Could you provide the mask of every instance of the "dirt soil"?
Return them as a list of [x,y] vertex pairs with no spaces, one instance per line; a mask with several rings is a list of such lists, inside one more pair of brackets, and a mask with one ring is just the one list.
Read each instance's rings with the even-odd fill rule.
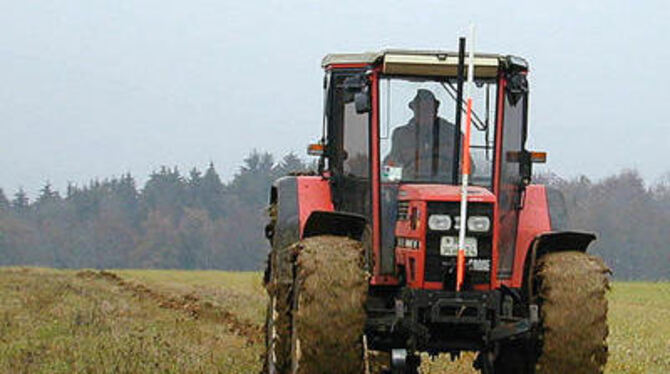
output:
[[149,288],[142,284],[137,282],[124,280],[116,274],[112,272],[104,270],[98,271],[84,270],[77,273],[77,277],[85,279],[102,279],[114,283],[119,287],[137,297],[149,299],[157,303],[159,307],[185,312],[195,319],[205,319],[212,322],[220,323],[228,327],[230,332],[245,338],[250,345],[262,342],[262,336],[260,327],[245,321],[239,320],[234,314],[207,301],[201,301],[199,297],[193,294],[189,294],[180,296],[168,295]]

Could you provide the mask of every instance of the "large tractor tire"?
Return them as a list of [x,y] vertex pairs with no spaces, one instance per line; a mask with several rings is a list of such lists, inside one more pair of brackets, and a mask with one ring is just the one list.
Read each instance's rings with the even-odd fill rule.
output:
[[[368,278],[364,266],[364,251],[361,243],[348,238],[333,236],[318,236],[305,239],[278,253],[274,273],[277,278],[272,278],[276,285],[271,291],[268,321],[268,369],[273,366],[276,374],[343,373],[361,373],[364,368],[363,334],[366,317],[364,306],[368,284]],[[288,283],[288,274],[292,279]]]
[[535,273],[541,321],[540,342],[540,352],[536,367],[538,373],[551,374],[565,373],[576,374],[587,374],[602,373],[607,360],[608,352],[606,340],[608,335],[607,314],[608,306],[606,295],[609,285],[608,275],[610,271],[600,258],[576,251],[549,253],[539,259]]

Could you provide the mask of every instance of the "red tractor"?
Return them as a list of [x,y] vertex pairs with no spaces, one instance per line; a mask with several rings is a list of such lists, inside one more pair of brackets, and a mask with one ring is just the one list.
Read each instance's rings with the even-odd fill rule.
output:
[[[608,269],[600,259],[585,253],[595,234],[566,230],[566,209],[561,193],[531,182],[531,163],[544,161],[546,154],[525,150],[528,125],[528,63],[520,57],[492,54],[475,54],[472,62],[465,55],[462,41],[460,52],[389,50],[371,53],[327,55],[323,60],[325,105],[322,140],[308,148],[308,153],[319,156],[318,171],[279,178],[270,191],[270,221],[265,232],[272,245],[264,280],[270,296],[266,325],[267,351],[264,371],[268,373],[417,373],[423,355],[450,354],[453,359],[465,351],[479,352],[473,366],[485,373],[601,373],[606,362]],[[464,78],[469,62],[473,68],[470,148],[466,155],[460,123],[466,110],[463,98]],[[462,157],[468,157],[472,166],[467,189],[467,220],[461,214]],[[460,226],[465,225],[465,239],[459,240]],[[459,262],[459,243],[463,244],[464,258]],[[462,279],[457,278],[462,265]]]

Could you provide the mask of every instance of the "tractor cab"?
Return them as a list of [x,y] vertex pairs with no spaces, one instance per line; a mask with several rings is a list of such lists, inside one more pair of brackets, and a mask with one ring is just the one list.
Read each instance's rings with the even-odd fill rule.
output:
[[[324,169],[329,171],[334,210],[362,215],[370,225],[374,258],[373,285],[405,283],[413,288],[432,289],[454,289],[459,222],[459,210],[463,132],[460,124],[465,112],[458,76],[458,54],[449,52],[389,50],[377,53],[327,55],[323,60],[325,97]],[[518,213],[522,191],[530,179],[530,160],[524,147],[526,138],[528,86],[526,80],[527,62],[519,57],[481,54],[474,57],[474,79],[471,145],[469,155],[472,168],[466,243],[467,270],[464,284],[467,289],[488,289],[512,274]]]

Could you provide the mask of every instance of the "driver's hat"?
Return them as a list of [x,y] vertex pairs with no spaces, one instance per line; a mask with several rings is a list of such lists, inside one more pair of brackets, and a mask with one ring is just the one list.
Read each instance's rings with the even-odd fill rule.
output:
[[440,101],[436,99],[434,95],[430,90],[426,89],[418,89],[416,94],[412,101],[410,101],[408,105],[410,109],[415,110],[418,103],[422,101],[432,101],[435,105],[436,110],[440,103]]

